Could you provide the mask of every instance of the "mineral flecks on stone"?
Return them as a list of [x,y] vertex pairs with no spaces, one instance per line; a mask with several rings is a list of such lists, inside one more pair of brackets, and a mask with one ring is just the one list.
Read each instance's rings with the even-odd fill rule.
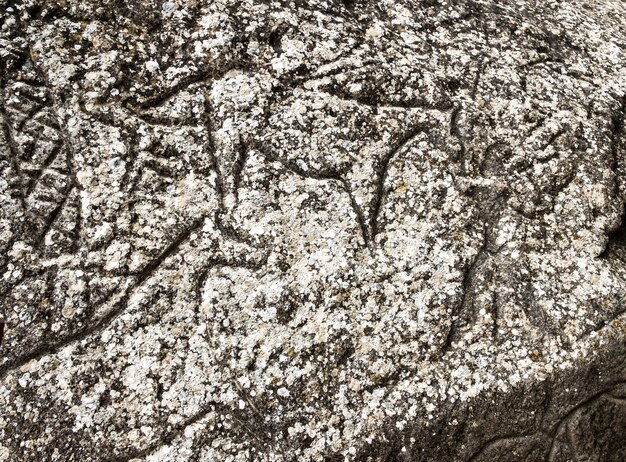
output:
[[313,461],[332,460],[479,461],[626,460],[626,225],[622,225],[626,195],[626,5],[619,0],[592,2],[359,0],[311,1],[1,0],[0,5],[0,318],[7,322],[0,350],[0,461]]

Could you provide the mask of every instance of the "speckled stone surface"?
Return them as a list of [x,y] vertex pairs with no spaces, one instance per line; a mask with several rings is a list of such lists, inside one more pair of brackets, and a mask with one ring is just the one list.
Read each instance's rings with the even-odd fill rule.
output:
[[0,461],[578,461],[626,461],[626,3],[621,1],[371,0],[317,1],[184,0],[0,0],[0,315],[5,330],[0,349]]

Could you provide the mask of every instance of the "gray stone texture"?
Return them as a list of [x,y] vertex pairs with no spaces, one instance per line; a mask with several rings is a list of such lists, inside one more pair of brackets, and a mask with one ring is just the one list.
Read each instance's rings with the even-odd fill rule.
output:
[[0,347],[0,461],[473,461],[620,462],[626,460],[626,3],[620,0],[574,1],[504,0],[213,0],[0,0],[0,315],[5,331]]

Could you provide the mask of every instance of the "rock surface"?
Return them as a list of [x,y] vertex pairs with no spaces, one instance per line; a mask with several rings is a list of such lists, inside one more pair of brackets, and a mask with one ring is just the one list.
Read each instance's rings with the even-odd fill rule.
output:
[[92,0],[0,1],[0,317],[6,322],[0,352],[0,461],[552,461],[626,461],[626,130],[626,4],[619,0],[578,1],[298,0],[291,2],[253,0]]

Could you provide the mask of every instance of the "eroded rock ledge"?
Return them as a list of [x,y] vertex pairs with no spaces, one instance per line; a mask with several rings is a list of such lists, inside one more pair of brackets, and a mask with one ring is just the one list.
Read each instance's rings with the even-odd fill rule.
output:
[[280,1],[31,0],[0,2],[0,317],[6,324],[0,351],[0,461],[331,461],[622,461],[626,459],[626,126],[626,5],[619,0],[594,2],[474,1]]

